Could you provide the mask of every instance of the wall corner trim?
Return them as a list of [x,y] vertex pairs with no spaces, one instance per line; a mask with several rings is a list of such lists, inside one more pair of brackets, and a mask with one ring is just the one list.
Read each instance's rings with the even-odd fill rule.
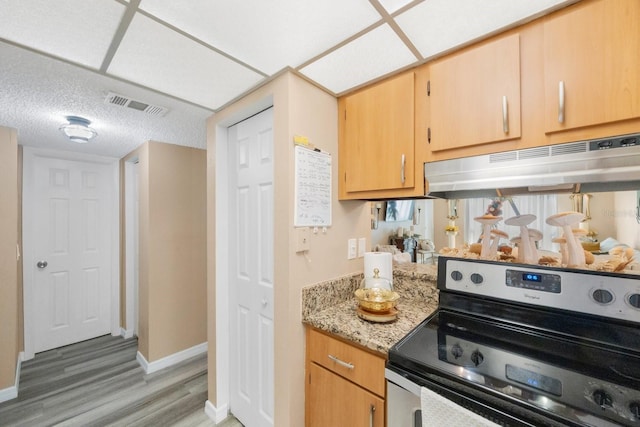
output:
[[121,327],[120,329],[120,333],[119,335],[126,339],[132,338],[134,336],[132,328],[128,330]]
[[138,351],[136,357],[136,359],[140,365],[144,370],[146,374],[152,373],[179,363],[192,357],[194,357],[203,353],[207,353],[208,343],[205,342],[192,347],[170,355],[152,362],[148,362],[144,356]]
[[19,383],[21,370],[21,364],[24,359],[24,352],[20,352],[17,359],[15,377],[15,382],[13,386],[0,390],[0,402],[3,402],[17,398],[18,394]]
[[226,404],[219,408],[216,408],[208,399],[205,403],[204,411],[207,416],[216,424],[218,424],[225,420],[229,415],[228,405]]

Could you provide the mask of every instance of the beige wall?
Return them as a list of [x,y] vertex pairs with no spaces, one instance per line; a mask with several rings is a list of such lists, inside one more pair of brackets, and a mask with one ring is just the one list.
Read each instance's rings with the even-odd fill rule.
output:
[[149,363],[202,343],[207,339],[206,318],[206,154],[204,150],[156,142],[148,142],[124,158],[123,162],[138,158],[139,177],[139,315],[138,328],[139,350]]
[[10,387],[15,386],[15,375],[17,358],[20,350],[21,335],[19,317],[20,313],[18,308],[21,302],[18,280],[18,271],[19,265],[16,259],[16,245],[18,241],[18,230],[20,226],[18,215],[18,159],[17,134],[15,130],[0,126],[0,184],[0,249],[0,390]]
[[[208,122],[208,170],[207,174],[208,242],[209,251],[207,258],[208,272],[209,399],[214,406],[219,406],[216,400],[215,295],[216,283],[215,184],[216,164],[221,164],[226,159],[216,159],[216,142],[224,143],[224,129],[237,121],[261,110],[259,106],[274,103],[274,198],[275,206],[286,207],[274,218],[275,300],[275,415],[274,426],[304,426],[304,327],[301,321],[301,289],[307,285],[363,270],[363,259],[346,260],[348,238],[369,236],[370,228],[368,203],[359,201],[337,202],[337,161],[337,99],[290,72],[285,72],[269,83],[213,116]],[[332,224],[326,233],[311,234],[309,260],[294,251],[293,205],[294,201],[294,135],[305,135],[319,148],[332,154],[333,191]]]

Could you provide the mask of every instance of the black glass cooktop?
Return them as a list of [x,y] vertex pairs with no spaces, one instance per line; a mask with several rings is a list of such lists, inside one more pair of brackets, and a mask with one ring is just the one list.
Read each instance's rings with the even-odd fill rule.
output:
[[632,325],[599,320],[588,316],[568,316],[525,307],[452,295],[442,292],[441,297],[441,308],[390,349],[387,368],[408,372],[413,376],[442,376],[461,384],[470,385],[493,395],[502,395],[506,399],[575,419],[597,416],[624,425],[640,425],[640,330]]

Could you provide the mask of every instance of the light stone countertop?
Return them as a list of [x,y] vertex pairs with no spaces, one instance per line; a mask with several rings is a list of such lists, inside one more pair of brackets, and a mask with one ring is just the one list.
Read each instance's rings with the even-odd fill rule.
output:
[[302,319],[303,323],[381,354],[386,357],[389,349],[435,310],[438,304],[438,292],[436,288],[436,266],[419,264],[403,264],[394,267],[393,288],[401,296],[397,305],[398,319],[388,323],[376,323],[359,318],[356,313],[358,303],[353,294],[360,286],[363,274],[355,274],[305,287],[302,291]]

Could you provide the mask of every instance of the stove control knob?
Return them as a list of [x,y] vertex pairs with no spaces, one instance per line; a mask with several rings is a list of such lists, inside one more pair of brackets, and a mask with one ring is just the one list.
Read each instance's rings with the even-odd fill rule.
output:
[[451,277],[454,281],[458,281],[462,280],[463,275],[462,274],[460,271],[456,270],[455,270],[451,272]]
[[594,402],[604,410],[605,409],[612,406],[613,400],[611,396],[605,390],[599,389],[593,392],[592,396]]
[[482,275],[477,273],[474,273],[470,276],[471,282],[477,285],[481,284],[483,281],[483,277]]
[[640,401],[631,401],[633,402],[629,403],[628,407],[631,413],[635,419],[635,421],[640,421]]
[[454,357],[456,359],[460,358],[463,355],[464,351],[462,347],[458,344],[457,343],[453,345],[451,349],[451,353]]
[[630,403],[629,404],[629,411],[631,411],[631,416],[632,414],[635,420],[636,421],[640,421],[640,404],[637,400]]
[[483,362],[484,358],[483,354],[478,350],[474,350],[476,351],[473,351],[470,357],[470,358],[472,362],[476,367],[480,365]]
[[636,294],[638,293],[634,294],[633,294],[628,297],[628,301],[631,306],[637,309],[640,309],[640,294]]
[[592,296],[594,300],[598,303],[604,305],[609,304],[614,301],[612,300],[614,299],[613,295],[609,290],[603,289],[598,289],[594,291],[593,290]]

